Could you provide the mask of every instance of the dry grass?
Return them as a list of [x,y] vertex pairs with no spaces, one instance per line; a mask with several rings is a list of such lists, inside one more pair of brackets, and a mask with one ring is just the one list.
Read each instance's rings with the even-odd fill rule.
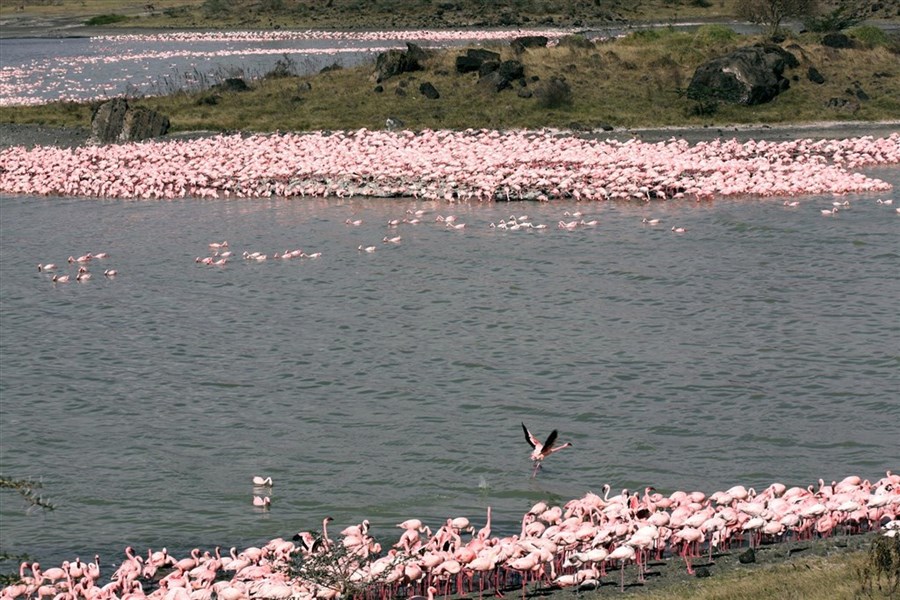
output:
[[832,557],[816,557],[789,564],[761,566],[753,569],[737,570],[716,578],[694,580],[657,592],[652,591],[642,597],[648,600],[655,600],[689,598],[693,600],[757,600],[769,598],[800,600],[854,600],[860,597],[860,583],[856,573],[865,561],[865,552]]

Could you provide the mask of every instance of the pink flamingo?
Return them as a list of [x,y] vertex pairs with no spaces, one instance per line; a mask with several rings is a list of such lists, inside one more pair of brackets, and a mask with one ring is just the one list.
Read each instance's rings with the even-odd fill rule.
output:
[[530,458],[536,464],[532,476],[533,479],[542,465],[542,461],[552,454],[573,445],[568,442],[560,446],[553,447],[559,432],[555,429],[550,433],[545,442],[541,443],[527,428],[522,421],[522,426],[526,440],[533,449]]

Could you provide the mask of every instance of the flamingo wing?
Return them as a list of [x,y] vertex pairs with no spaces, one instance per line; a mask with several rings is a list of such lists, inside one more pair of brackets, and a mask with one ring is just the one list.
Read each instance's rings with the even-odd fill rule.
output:
[[523,422],[522,425],[526,440],[533,449],[540,445],[540,441],[532,435]]
[[558,430],[554,429],[549,435],[543,445],[543,449],[545,452],[550,450],[555,442],[557,438],[558,434]]

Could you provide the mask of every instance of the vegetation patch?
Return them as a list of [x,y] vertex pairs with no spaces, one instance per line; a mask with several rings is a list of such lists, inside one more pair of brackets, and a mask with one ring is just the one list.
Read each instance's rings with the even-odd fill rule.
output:
[[85,25],[90,26],[101,26],[119,23],[129,20],[129,17],[121,14],[116,14],[104,14],[95,16],[85,21]]

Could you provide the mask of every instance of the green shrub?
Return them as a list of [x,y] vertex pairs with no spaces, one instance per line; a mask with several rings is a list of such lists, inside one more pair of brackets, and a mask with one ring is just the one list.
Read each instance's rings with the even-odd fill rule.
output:
[[703,25],[696,30],[695,37],[696,40],[705,44],[720,44],[729,43],[733,41],[737,38],[738,34],[731,28],[723,25]]
[[864,20],[866,15],[861,5],[859,6],[847,0],[843,0],[835,10],[823,13],[819,16],[810,16],[803,21],[805,27],[810,31],[818,33],[823,33],[838,32],[846,29],[858,24]]
[[861,26],[850,29],[847,33],[853,38],[861,43],[866,47],[871,48],[878,46],[887,46],[889,42],[888,35],[880,28],[873,26]]
[[864,591],[871,595],[873,589],[873,585],[887,597],[893,598],[900,590],[900,537],[891,537],[880,535],[873,542],[868,553],[866,562],[858,574]]
[[85,21],[85,25],[90,26],[100,26],[112,24],[128,20],[127,16],[119,14],[105,14],[101,15],[98,15]]
[[570,85],[563,79],[555,77],[550,77],[536,90],[535,94],[538,99],[538,105],[543,108],[549,109],[560,108],[571,105],[572,101],[572,91]]

